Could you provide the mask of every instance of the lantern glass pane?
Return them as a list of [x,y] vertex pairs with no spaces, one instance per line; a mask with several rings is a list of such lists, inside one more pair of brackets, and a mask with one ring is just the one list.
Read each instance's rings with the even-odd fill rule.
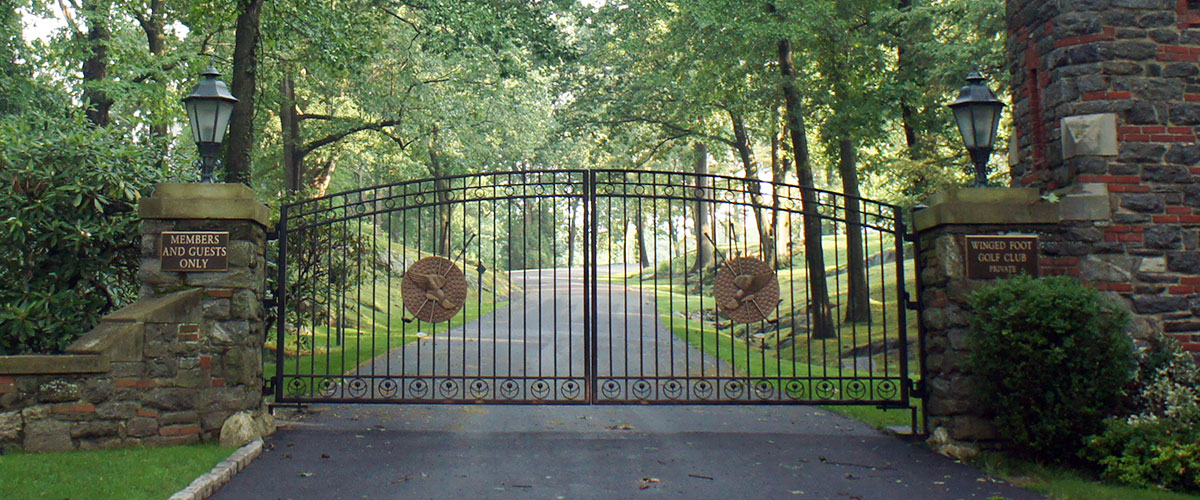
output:
[[972,110],[972,106],[967,105],[953,108],[955,119],[966,148],[970,149],[975,147],[976,140],[975,127],[975,122]]
[[197,102],[194,100],[190,100],[186,102],[186,108],[193,138],[193,142],[200,142],[199,114],[197,107]]
[[222,142],[228,126],[234,107],[234,103],[229,101],[221,100],[219,103],[219,108],[217,112],[217,116],[215,130],[215,136],[212,142]]
[[194,107],[194,135],[197,142],[212,142],[215,135],[215,129],[218,107],[218,103],[208,99],[193,99],[190,104]]
[[999,123],[1002,113],[1003,105],[993,105],[993,115],[990,129],[991,133],[988,144],[994,146],[998,131]]
[[994,124],[999,116],[998,108],[988,103],[982,103],[973,106],[974,129],[975,135],[975,147],[986,148],[991,148],[994,137]]

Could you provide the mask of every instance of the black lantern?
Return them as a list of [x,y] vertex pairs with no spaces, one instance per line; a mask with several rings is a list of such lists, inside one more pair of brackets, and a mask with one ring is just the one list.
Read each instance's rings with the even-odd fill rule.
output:
[[238,99],[230,93],[226,84],[217,78],[221,74],[211,65],[201,74],[206,78],[198,84],[190,95],[183,99],[188,115],[195,143],[202,159],[201,170],[201,182],[208,183],[213,182],[212,174],[220,152],[220,145],[224,138],[234,106]]
[[979,71],[972,71],[967,77],[967,85],[963,86],[957,99],[949,105],[952,109],[964,143],[971,156],[976,176],[975,187],[986,187],[988,170],[987,163],[993,149],[1002,109],[1005,105],[999,101],[985,83],[985,79]]

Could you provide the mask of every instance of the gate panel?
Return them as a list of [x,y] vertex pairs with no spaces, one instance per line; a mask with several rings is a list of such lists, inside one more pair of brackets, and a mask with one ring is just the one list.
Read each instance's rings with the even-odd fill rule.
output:
[[[836,193],[722,176],[614,170],[596,172],[593,243],[596,262],[593,290],[597,402],[714,403],[841,403],[907,407],[909,386],[906,323],[904,315],[902,229],[897,207]],[[806,247],[805,240],[819,241],[822,245]]]
[[283,207],[281,230],[280,325],[283,341],[276,344],[276,397],[279,402],[587,402],[583,263],[587,257],[582,222],[586,220],[585,171],[486,174],[409,182],[336,194]]

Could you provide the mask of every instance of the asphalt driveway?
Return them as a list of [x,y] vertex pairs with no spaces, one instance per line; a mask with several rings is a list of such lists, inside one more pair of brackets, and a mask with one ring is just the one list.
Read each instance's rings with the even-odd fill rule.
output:
[[292,417],[269,439],[263,455],[217,492],[213,499],[624,499],[628,498],[755,499],[1033,499],[1043,497],[983,475],[980,471],[932,453],[919,443],[906,442],[820,408],[791,406],[616,406],[330,405],[313,407]]

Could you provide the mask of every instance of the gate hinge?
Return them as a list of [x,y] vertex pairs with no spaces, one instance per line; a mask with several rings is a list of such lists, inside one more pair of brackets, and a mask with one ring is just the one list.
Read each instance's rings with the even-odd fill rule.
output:
[[926,385],[924,380],[915,380],[909,379],[910,387],[910,394],[914,397],[923,398],[925,397]]
[[262,395],[266,396],[271,395],[275,393],[274,388],[274,378],[268,378],[264,380],[264,384],[262,390]]
[[278,304],[277,300],[273,297],[268,297],[263,299],[262,303],[263,303],[264,308],[269,309],[276,307]]
[[910,295],[907,291],[903,291],[903,297],[905,304],[906,309],[915,311],[919,309],[919,301],[910,300]]
[[280,224],[278,223],[272,227],[265,233],[267,241],[274,241],[279,239],[280,231]]
[[914,232],[912,233],[905,233],[903,236],[903,240],[907,242],[911,242],[915,243],[919,241],[918,233]]

